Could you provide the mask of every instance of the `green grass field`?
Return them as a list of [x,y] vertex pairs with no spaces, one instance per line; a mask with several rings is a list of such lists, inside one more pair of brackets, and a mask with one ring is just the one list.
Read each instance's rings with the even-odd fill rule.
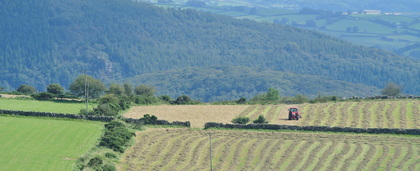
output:
[[[42,101],[32,100],[20,100],[14,99],[0,98],[0,109],[9,110],[33,111],[45,112],[62,113],[74,114],[78,114],[81,109],[85,109],[86,106],[85,103],[67,102]],[[93,109],[93,105],[89,104],[89,109]]]
[[8,171],[19,170],[72,170],[76,159],[91,149],[97,141],[103,128],[103,124],[98,122],[82,121],[73,121],[35,118],[29,117],[16,117],[0,116],[0,170]]

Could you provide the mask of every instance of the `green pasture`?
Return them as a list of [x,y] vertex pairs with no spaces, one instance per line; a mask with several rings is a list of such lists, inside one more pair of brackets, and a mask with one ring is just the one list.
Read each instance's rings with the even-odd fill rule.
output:
[[381,15],[364,14],[353,14],[349,16],[351,17],[365,19],[372,19],[380,17]]
[[292,11],[284,9],[279,8],[277,8],[272,9],[261,9],[257,10],[257,14],[260,15],[266,16],[281,15],[296,13],[295,11]]
[[360,32],[365,33],[369,33],[386,34],[393,33],[394,29],[390,27],[372,22],[365,20],[357,20],[347,19],[343,19],[331,24],[326,27],[329,30],[342,31],[346,31],[347,26],[348,27],[352,27],[357,26],[359,30],[357,31]]
[[420,37],[411,35],[396,35],[392,36],[388,36],[386,37],[398,40],[405,40],[415,42],[420,42]]
[[249,15],[249,13],[236,11],[225,11],[223,12],[217,13],[217,14],[230,16],[234,17],[243,16]]
[[272,22],[276,19],[282,20],[284,18],[290,19],[289,20],[290,23],[294,21],[299,24],[306,24],[306,21],[310,20],[314,20],[316,17],[316,15],[312,15],[296,14],[293,14],[289,15],[281,15],[275,16],[261,17],[256,20],[259,21]]
[[8,171],[21,170],[72,170],[76,159],[90,150],[97,142],[101,134],[103,127],[102,123],[86,121],[75,121],[48,119],[44,119],[28,117],[18,117],[0,116],[0,170]]
[[418,24],[414,24],[409,27],[411,29],[413,29],[420,30],[420,23],[416,23]]
[[392,15],[382,15],[379,17],[378,18],[383,20],[385,21],[397,23],[405,22],[410,23],[415,19],[413,18],[404,16]]
[[[86,108],[86,104],[82,102],[60,101],[48,101],[26,100],[10,99],[4,98],[0,98],[0,109],[9,110],[33,111],[45,112],[62,113],[74,114],[78,114],[81,109],[85,109]],[[89,104],[89,109],[93,109],[93,105]]]

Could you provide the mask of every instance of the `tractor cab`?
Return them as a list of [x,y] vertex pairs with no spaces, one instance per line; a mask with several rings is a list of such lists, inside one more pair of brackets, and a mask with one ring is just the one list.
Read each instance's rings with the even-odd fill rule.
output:
[[291,107],[287,110],[289,110],[289,114],[288,119],[291,120],[299,120],[299,119],[301,116],[299,111],[297,107]]

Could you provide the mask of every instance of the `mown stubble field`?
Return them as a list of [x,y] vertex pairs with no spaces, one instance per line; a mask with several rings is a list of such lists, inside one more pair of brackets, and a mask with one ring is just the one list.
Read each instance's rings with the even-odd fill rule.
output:
[[[140,118],[145,114],[150,114],[155,115],[160,119],[171,121],[190,121],[193,128],[203,128],[206,122],[211,122],[230,123],[233,118],[240,116],[245,117],[249,117],[251,121],[256,119],[259,115],[263,115],[268,120],[270,124],[295,125],[306,126],[328,126],[347,127],[370,128],[401,128],[405,129],[420,128],[420,100],[407,100],[391,101],[387,100],[385,101],[364,101],[356,102],[354,101],[307,104],[289,105],[279,104],[281,105],[173,105],[151,106],[139,106],[133,107],[123,116],[133,118]],[[287,120],[288,113],[287,109],[292,106],[298,106],[303,116],[299,121],[291,121]]]
[[230,170],[234,171],[263,170],[358,170],[420,170],[420,144],[419,137],[390,135],[344,134],[322,133],[313,133],[291,132],[222,130],[197,130],[185,128],[174,129],[155,128],[137,132],[136,143],[122,156],[122,160],[119,166],[119,170],[164,170],[201,171],[210,169],[210,151],[209,134],[212,133],[212,166],[214,170]]

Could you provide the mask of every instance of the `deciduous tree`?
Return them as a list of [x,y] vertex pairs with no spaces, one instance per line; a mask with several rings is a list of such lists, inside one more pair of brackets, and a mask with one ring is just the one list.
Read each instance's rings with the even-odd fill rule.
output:
[[64,93],[64,88],[60,86],[62,85],[54,83],[49,85],[48,84],[47,91],[48,92],[52,94],[59,95],[60,95]]
[[156,91],[156,89],[154,87],[147,85],[142,84],[142,85],[135,87],[134,91],[136,95],[149,96],[154,96],[154,95]]
[[401,92],[401,87],[395,83],[391,82],[389,83],[388,83],[386,87],[381,91],[382,93],[382,95],[392,96],[396,96],[400,94]]
[[70,84],[69,89],[72,94],[76,96],[82,97],[85,96],[86,91],[84,90],[86,89],[90,97],[95,98],[99,97],[106,89],[105,85],[99,80],[93,78],[93,77],[86,75],[80,75],[75,79],[73,83]]
[[37,92],[37,90],[33,87],[25,84],[21,84],[23,85],[20,85],[16,91],[20,93],[27,94],[33,94]]
[[113,83],[112,83],[109,88],[108,93],[114,94],[117,95],[121,95],[125,93],[124,87],[120,85]]

